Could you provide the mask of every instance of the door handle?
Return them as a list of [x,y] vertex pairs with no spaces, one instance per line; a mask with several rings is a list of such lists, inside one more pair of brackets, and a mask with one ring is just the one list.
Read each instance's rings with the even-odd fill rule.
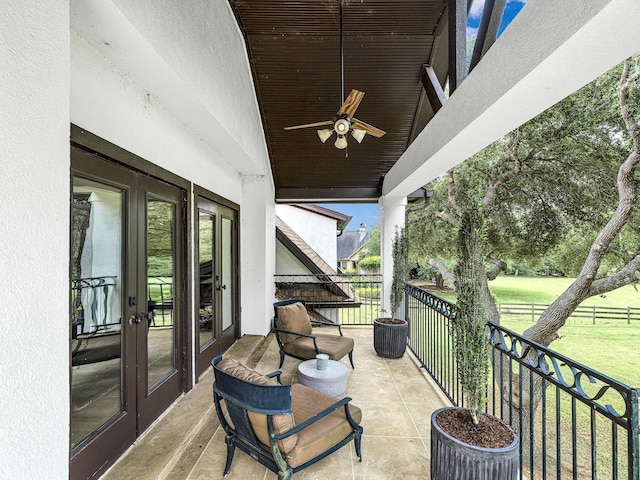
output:
[[148,312],[146,312],[140,313],[136,315],[132,315],[128,320],[129,325],[138,324],[139,324],[144,320],[148,321],[153,320],[155,314],[151,311]]
[[222,290],[226,289],[226,285],[221,285],[223,286],[219,286],[218,285],[217,290]]

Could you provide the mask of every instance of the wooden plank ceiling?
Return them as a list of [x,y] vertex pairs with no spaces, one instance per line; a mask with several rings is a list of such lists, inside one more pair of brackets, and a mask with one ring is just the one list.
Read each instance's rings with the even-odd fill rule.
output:
[[314,128],[285,131],[283,127],[332,120],[341,104],[340,0],[229,0],[246,42],[264,127],[276,189],[276,201],[371,201],[379,197],[382,179],[434,113],[423,92],[421,73],[425,64],[434,64],[443,84],[447,65],[446,0],[342,0],[343,23],[344,85],[345,97],[353,88],[366,93],[354,116],[387,132],[381,139],[367,135],[361,144],[349,135],[347,150],[339,150],[334,146],[335,134],[323,145]]

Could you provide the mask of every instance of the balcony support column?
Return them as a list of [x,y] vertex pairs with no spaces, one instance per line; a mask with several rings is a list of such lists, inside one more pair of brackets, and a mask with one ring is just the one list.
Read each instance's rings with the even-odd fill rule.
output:
[[393,240],[396,230],[405,226],[405,208],[407,204],[407,197],[397,197],[381,196],[378,201],[380,209],[380,234],[381,270],[383,278],[382,297],[382,307],[386,312],[386,314],[391,316],[396,312],[391,312],[390,297],[393,269],[392,248]]

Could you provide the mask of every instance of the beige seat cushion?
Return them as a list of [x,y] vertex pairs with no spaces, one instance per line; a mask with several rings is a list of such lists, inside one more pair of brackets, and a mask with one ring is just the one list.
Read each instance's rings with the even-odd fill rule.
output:
[[[325,334],[317,334],[316,339],[319,351],[328,355],[331,360],[339,360],[353,350],[355,341],[351,338],[337,335]],[[314,348],[313,339],[306,337],[298,337],[296,340],[283,346],[283,350],[287,353],[303,358],[311,359],[315,358],[316,352]]]
[[[223,358],[217,365],[220,370],[235,377],[255,384],[264,385],[280,385],[273,379],[269,378],[262,374],[245,366],[241,363],[235,360],[228,358]],[[269,441],[266,415],[248,411],[248,415],[255,434],[259,441],[268,447]],[[277,434],[285,433],[295,427],[295,420],[293,414],[273,415],[274,432]],[[295,434],[277,442],[279,448],[284,455],[294,448],[297,442],[297,434]]]
[[[286,460],[289,465],[294,468],[305,463],[314,457],[340,442],[352,432],[352,428],[346,417],[343,406],[341,408],[304,429],[298,432],[298,440],[295,448],[286,454]],[[292,389],[292,402],[295,421],[298,425],[302,423],[336,402],[334,398],[300,384],[293,384]],[[350,414],[357,423],[361,422],[362,414],[360,409],[349,403]]]
[[[277,313],[278,311],[276,327],[280,329],[307,334],[312,334],[312,327],[305,307],[300,301],[292,304],[277,307]],[[283,343],[286,344],[296,340],[300,336],[289,334],[280,334],[280,338]]]

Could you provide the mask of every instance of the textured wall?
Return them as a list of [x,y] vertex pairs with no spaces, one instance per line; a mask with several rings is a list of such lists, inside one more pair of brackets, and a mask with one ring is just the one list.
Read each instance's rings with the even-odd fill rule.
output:
[[0,479],[68,479],[69,411],[69,334],[68,311],[69,199],[69,52],[68,1],[48,0],[40,2],[3,2],[0,11],[0,162],[2,220],[0,224],[0,376],[3,380],[0,401]]

